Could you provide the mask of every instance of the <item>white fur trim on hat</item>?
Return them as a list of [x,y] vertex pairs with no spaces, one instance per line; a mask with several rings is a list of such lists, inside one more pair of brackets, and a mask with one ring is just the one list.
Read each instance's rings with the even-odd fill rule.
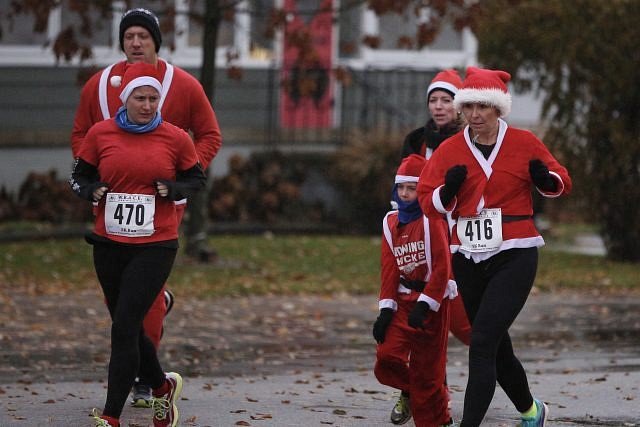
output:
[[459,89],[454,85],[450,83],[442,81],[437,81],[432,83],[428,86],[427,95],[428,96],[434,90],[440,89],[444,89],[456,95]]
[[137,88],[143,86],[150,86],[157,90],[160,95],[162,92],[162,86],[160,82],[156,79],[152,77],[148,76],[142,76],[134,79],[129,82],[123,89],[120,95],[120,99],[124,105],[128,98],[133,91]]
[[418,182],[419,178],[420,177],[414,176],[400,175],[396,175],[395,178],[395,184],[401,183]]
[[484,104],[497,108],[500,113],[500,117],[506,117],[511,111],[512,98],[510,94],[499,89],[495,88],[480,89],[466,88],[459,90],[454,99],[454,108],[460,110],[462,105],[466,103]]

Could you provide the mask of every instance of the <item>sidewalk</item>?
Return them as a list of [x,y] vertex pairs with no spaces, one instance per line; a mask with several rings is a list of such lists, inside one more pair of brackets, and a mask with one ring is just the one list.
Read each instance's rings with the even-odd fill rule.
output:
[[[215,300],[215,311],[209,301],[181,300],[172,313],[162,356],[169,368],[184,374],[185,386],[180,406],[180,426],[389,426],[388,417],[396,398],[392,390],[377,383],[373,376],[374,344],[369,332],[376,313],[375,296],[342,296],[334,297],[271,297]],[[550,406],[550,426],[640,426],[640,296],[533,294],[512,329],[514,345],[527,371],[533,392]],[[100,299],[81,294],[56,297],[12,296],[14,305],[20,308],[0,334],[0,427],[60,426],[92,426],[88,416],[93,406],[101,409],[106,393],[107,328]],[[453,417],[460,419],[466,383],[467,348],[452,338],[450,345],[448,378],[452,394]],[[483,426],[514,426],[517,421],[517,414],[498,387]],[[126,408],[122,418],[125,426],[148,426],[151,419],[150,410]],[[70,331],[81,328],[77,337]],[[18,347],[15,336],[23,340]]]
[[[379,385],[371,372],[303,372],[287,375],[238,378],[186,378],[184,391],[179,406],[182,426],[323,426],[390,426],[388,418],[395,397],[388,388]],[[533,390],[548,403],[550,410],[549,426],[631,426],[640,425],[639,385],[640,379],[638,372],[572,372],[568,369],[557,372],[530,370],[529,378]],[[92,407],[101,405],[105,394],[104,383],[86,383],[75,382],[50,384],[8,384],[2,386],[0,423],[3,427],[24,426],[73,426],[92,425],[88,416]],[[498,389],[484,424],[488,426],[514,426],[517,421],[515,412],[502,391]],[[465,368],[453,366],[449,371],[452,394],[452,408],[455,419],[460,419],[465,381]],[[127,408],[122,418],[128,426],[147,426],[152,418],[151,410]],[[640,357],[626,361],[631,364],[640,365]]]

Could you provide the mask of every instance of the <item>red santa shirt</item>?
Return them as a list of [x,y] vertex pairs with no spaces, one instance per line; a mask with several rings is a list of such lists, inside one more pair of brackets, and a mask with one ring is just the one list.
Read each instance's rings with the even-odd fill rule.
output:
[[112,119],[99,122],[90,129],[86,136],[86,143],[82,145],[78,154],[81,159],[97,168],[101,181],[109,184],[109,191],[99,202],[94,230],[95,234],[120,243],[139,244],[178,239],[178,225],[174,201],[156,194],[155,183],[158,179],[175,180],[177,172],[188,170],[196,165],[198,158],[192,142],[188,134],[181,129],[163,121],[153,132],[136,134],[123,131]]
[[[398,211],[390,211],[383,220],[383,235],[381,255],[381,286],[379,298],[379,308],[391,308],[396,312],[398,300],[419,301],[426,301],[434,312],[438,310],[442,301],[445,297],[454,297],[457,293],[455,282],[449,280],[451,276],[451,265],[448,247],[449,241],[447,224],[445,220],[441,218],[428,219],[425,216],[399,227]],[[426,283],[422,293],[408,288],[401,284],[401,279],[409,281],[421,281]]]

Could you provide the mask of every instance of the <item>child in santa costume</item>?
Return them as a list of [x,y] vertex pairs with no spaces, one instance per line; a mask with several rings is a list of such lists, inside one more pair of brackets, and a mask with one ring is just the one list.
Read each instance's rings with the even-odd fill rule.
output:
[[[379,300],[380,314],[374,325],[373,334],[378,343],[374,371],[379,382],[403,391],[417,427],[434,427],[453,424],[448,407],[448,392],[445,380],[446,358],[449,327],[449,299],[457,295],[455,284],[451,279],[448,225],[443,216],[428,219],[423,215],[417,200],[416,188],[419,175],[426,162],[423,156],[412,154],[402,161],[395,178],[394,199],[398,204],[398,210],[389,212],[383,220],[383,235],[381,253],[381,286]],[[408,418],[393,423],[407,422]]]

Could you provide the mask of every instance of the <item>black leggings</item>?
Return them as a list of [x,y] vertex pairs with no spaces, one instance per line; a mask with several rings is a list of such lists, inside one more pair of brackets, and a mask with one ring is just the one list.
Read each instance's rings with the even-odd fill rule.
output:
[[472,328],[471,341],[469,351],[469,376],[465,394],[463,416],[460,427],[476,427],[480,425],[493,398],[497,381],[520,413],[527,411],[533,403],[526,374],[520,362],[514,353],[508,330],[525,304],[535,278],[538,260],[537,248],[509,249],[477,264],[458,252],[453,257],[453,270]]
[[112,320],[111,335],[111,353],[109,367],[107,397],[103,414],[119,418],[130,390],[140,368],[140,376],[145,378],[153,389],[163,386],[165,376],[158,360],[155,347],[143,331],[143,319],[169,276],[177,251],[173,248],[154,246],[128,246],[103,243],[94,243],[93,252],[95,269],[106,300],[107,306]]

